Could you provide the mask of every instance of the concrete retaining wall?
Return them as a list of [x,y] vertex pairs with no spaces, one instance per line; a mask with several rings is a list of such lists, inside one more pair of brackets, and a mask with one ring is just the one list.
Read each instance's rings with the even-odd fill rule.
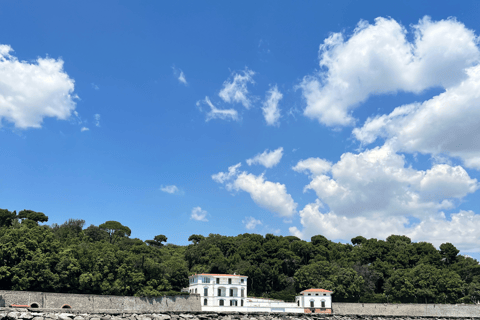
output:
[[378,316],[397,316],[420,317],[480,317],[480,305],[462,305],[440,304],[395,304],[357,303],[332,303],[332,307],[334,315],[355,315]]
[[0,290],[0,307],[7,307],[12,304],[25,305],[31,306],[36,303],[39,308],[60,308],[68,306],[73,309],[88,311],[105,310],[116,310],[125,311],[130,310],[139,312],[156,311],[201,311],[200,296],[195,294],[182,296],[171,296],[151,298],[145,297],[118,296],[100,295],[76,294],[48,293],[41,292],[13,291]]

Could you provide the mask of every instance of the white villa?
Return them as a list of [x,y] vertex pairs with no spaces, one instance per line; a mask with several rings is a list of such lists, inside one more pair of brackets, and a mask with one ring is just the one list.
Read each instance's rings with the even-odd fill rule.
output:
[[299,296],[296,296],[295,302],[286,302],[282,300],[275,300],[271,299],[247,297],[247,276],[232,274],[211,274],[204,273],[193,275],[189,277],[189,287],[182,290],[195,294],[199,294],[201,298],[202,311],[212,311],[219,312],[223,311],[258,312],[278,312],[301,313],[331,313],[332,309],[331,294],[334,292],[323,289],[310,289],[302,291]]
[[223,274],[196,274],[189,277],[189,293],[196,293],[201,295],[202,311],[212,311],[216,309],[209,309],[212,307],[241,307],[245,306],[245,300],[247,296],[247,276]]

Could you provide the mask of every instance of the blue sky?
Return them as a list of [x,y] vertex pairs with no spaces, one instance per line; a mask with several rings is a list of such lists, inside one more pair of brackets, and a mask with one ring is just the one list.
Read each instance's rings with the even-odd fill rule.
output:
[[356,235],[384,239],[391,234],[406,234],[415,241],[452,242],[464,253],[479,258],[480,230],[479,185],[480,153],[480,52],[479,2],[416,1],[388,2],[337,1],[330,3],[314,1],[213,2],[53,1],[38,3],[20,1],[0,3],[0,120],[0,207],[12,210],[32,209],[49,215],[49,223],[61,223],[70,218],[85,219],[86,226],[114,219],[132,228],[132,236],[145,240],[164,233],[170,242],[184,245],[191,234],[235,235],[247,232],[295,235],[307,240],[319,233],[332,240],[346,242]]

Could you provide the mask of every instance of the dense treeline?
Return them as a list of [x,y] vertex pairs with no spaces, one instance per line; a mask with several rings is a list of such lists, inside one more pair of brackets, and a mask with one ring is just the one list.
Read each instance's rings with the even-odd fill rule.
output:
[[60,225],[38,225],[49,220],[43,213],[25,210],[18,213],[0,209],[0,288],[5,289],[76,293],[159,296],[188,286],[188,275],[195,273],[234,273],[248,275],[248,295],[292,300],[296,293],[307,288],[317,287],[334,290],[334,301],[361,302],[432,303],[475,303],[480,300],[480,265],[476,260],[458,254],[458,250],[450,243],[442,244],[438,251],[432,244],[424,242],[412,243],[408,237],[392,235],[386,241],[361,237],[352,238],[351,244],[335,243],[320,235],[312,237],[310,243],[293,236],[283,236],[246,234],[230,237],[213,234],[208,236],[192,235],[188,240],[193,243],[185,247],[165,243],[168,239],[163,235],[157,235],[154,239],[145,241],[130,238],[131,230],[117,221],[108,221],[98,226],[84,227],[84,221],[71,219]]

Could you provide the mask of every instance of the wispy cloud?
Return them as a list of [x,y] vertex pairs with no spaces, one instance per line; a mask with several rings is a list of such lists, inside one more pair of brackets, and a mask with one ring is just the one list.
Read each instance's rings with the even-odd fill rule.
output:
[[255,229],[257,225],[262,225],[262,223],[261,221],[254,218],[250,216],[251,217],[245,217],[245,220],[242,220],[242,222],[245,226],[246,229],[251,230]]
[[254,83],[253,78],[255,72],[246,68],[243,72],[243,74],[236,73],[232,73],[232,81],[225,81],[222,89],[219,93],[220,98],[224,101],[228,103],[234,103],[232,102],[241,103],[248,110],[251,106],[251,101],[248,95],[247,83]]
[[175,185],[168,185],[166,186],[161,186],[160,190],[167,193],[172,194],[178,193],[180,192],[179,188]]
[[283,147],[281,147],[273,151],[265,150],[262,154],[258,154],[254,157],[246,160],[247,164],[250,166],[254,164],[260,164],[266,167],[267,168],[271,168],[278,164],[280,161],[283,155]]
[[95,114],[94,117],[95,121],[95,125],[98,127],[100,127],[100,118],[101,118],[100,114]]
[[268,125],[275,126],[279,126],[279,120],[281,116],[279,107],[278,106],[279,102],[283,97],[282,93],[279,91],[276,85],[267,92],[265,100],[262,108],[264,117]]
[[82,127],[81,130],[81,132],[89,131],[89,128],[85,127]]
[[99,90],[100,89],[99,86],[94,83],[91,83],[92,88],[95,90]]
[[202,221],[207,222],[208,220],[207,218],[206,220],[207,211],[201,209],[201,207],[195,207],[192,209],[191,218],[192,219],[198,221]]
[[186,77],[184,73],[181,69],[179,69],[174,66],[172,68],[174,76],[176,77],[179,82],[187,86],[188,84]]
[[235,109],[219,109],[213,105],[211,101],[208,96],[203,100],[201,100],[197,102],[197,108],[198,106],[201,110],[201,104],[207,104],[210,108],[210,112],[209,110],[206,114],[206,120],[207,122],[213,119],[232,120],[237,121],[239,120],[238,113]]

